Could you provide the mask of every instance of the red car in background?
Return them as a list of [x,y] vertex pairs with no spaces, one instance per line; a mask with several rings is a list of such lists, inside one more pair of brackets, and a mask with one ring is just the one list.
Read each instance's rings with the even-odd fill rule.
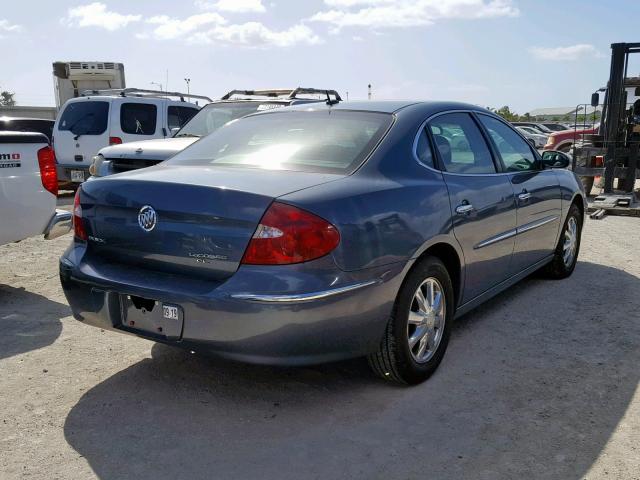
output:
[[565,152],[569,152],[574,144],[583,139],[583,135],[590,134],[597,134],[599,125],[593,127],[584,129],[580,128],[557,132],[550,134],[545,145],[542,150],[555,150]]

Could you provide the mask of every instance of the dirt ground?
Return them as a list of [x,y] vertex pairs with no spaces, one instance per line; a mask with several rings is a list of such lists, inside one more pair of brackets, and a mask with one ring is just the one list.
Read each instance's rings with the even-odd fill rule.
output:
[[437,373],[428,382],[413,388],[396,387],[376,380],[361,360],[310,368],[287,369],[244,365],[198,356],[129,336],[101,331],[73,320],[59,285],[56,261],[70,241],[69,235],[51,242],[35,239],[0,247],[0,479],[299,479],[514,479],[640,479],[640,219],[612,217],[587,223],[579,263],[573,277],[561,282],[530,278],[457,322],[449,349]]

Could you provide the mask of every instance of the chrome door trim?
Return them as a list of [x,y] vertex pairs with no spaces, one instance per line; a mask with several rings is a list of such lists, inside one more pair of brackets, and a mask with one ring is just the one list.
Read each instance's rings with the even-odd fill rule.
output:
[[381,280],[371,280],[332,289],[314,292],[293,294],[262,294],[240,293],[230,295],[232,299],[263,303],[300,303],[323,299],[353,291],[379,283]]
[[552,222],[556,221],[559,217],[558,215],[548,216],[543,218],[526,224],[522,226],[517,228],[517,234],[519,234],[527,232],[545,225]]
[[479,243],[474,246],[474,250],[483,248],[488,246],[499,242],[513,237],[517,235],[517,228],[512,230],[508,231],[487,239]]

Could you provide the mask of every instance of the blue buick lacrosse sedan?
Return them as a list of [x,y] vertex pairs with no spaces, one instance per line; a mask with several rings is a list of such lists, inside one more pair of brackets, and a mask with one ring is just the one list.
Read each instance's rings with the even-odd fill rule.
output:
[[567,169],[567,157],[559,152],[546,152],[542,158],[519,133],[497,116],[477,106],[445,102],[347,102],[268,111],[231,122],[158,166],[87,182],[77,192],[74,207],[74,240],[60,260],[60,279],[75,318],[88,324],[190,349],[248,362],[301,365],[366,355],[374,371],[384,378],[412,385],[432,375],[444,356],[454,319],[535,271],[542,269],[549,278],[566,278],[576,267],[585,210],[585,195],[576,176]]

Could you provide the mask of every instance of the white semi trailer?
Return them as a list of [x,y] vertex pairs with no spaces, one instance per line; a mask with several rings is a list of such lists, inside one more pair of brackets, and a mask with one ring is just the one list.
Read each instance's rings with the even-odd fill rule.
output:
[[56,106],[58,109],[68,100],[72,98],[79,97],[84,91],[89,90],[122,89],[126,88],[124,68],[123,63],[90,61],[57,61],[53,63],[53,70],[54,88],[56,99]]

